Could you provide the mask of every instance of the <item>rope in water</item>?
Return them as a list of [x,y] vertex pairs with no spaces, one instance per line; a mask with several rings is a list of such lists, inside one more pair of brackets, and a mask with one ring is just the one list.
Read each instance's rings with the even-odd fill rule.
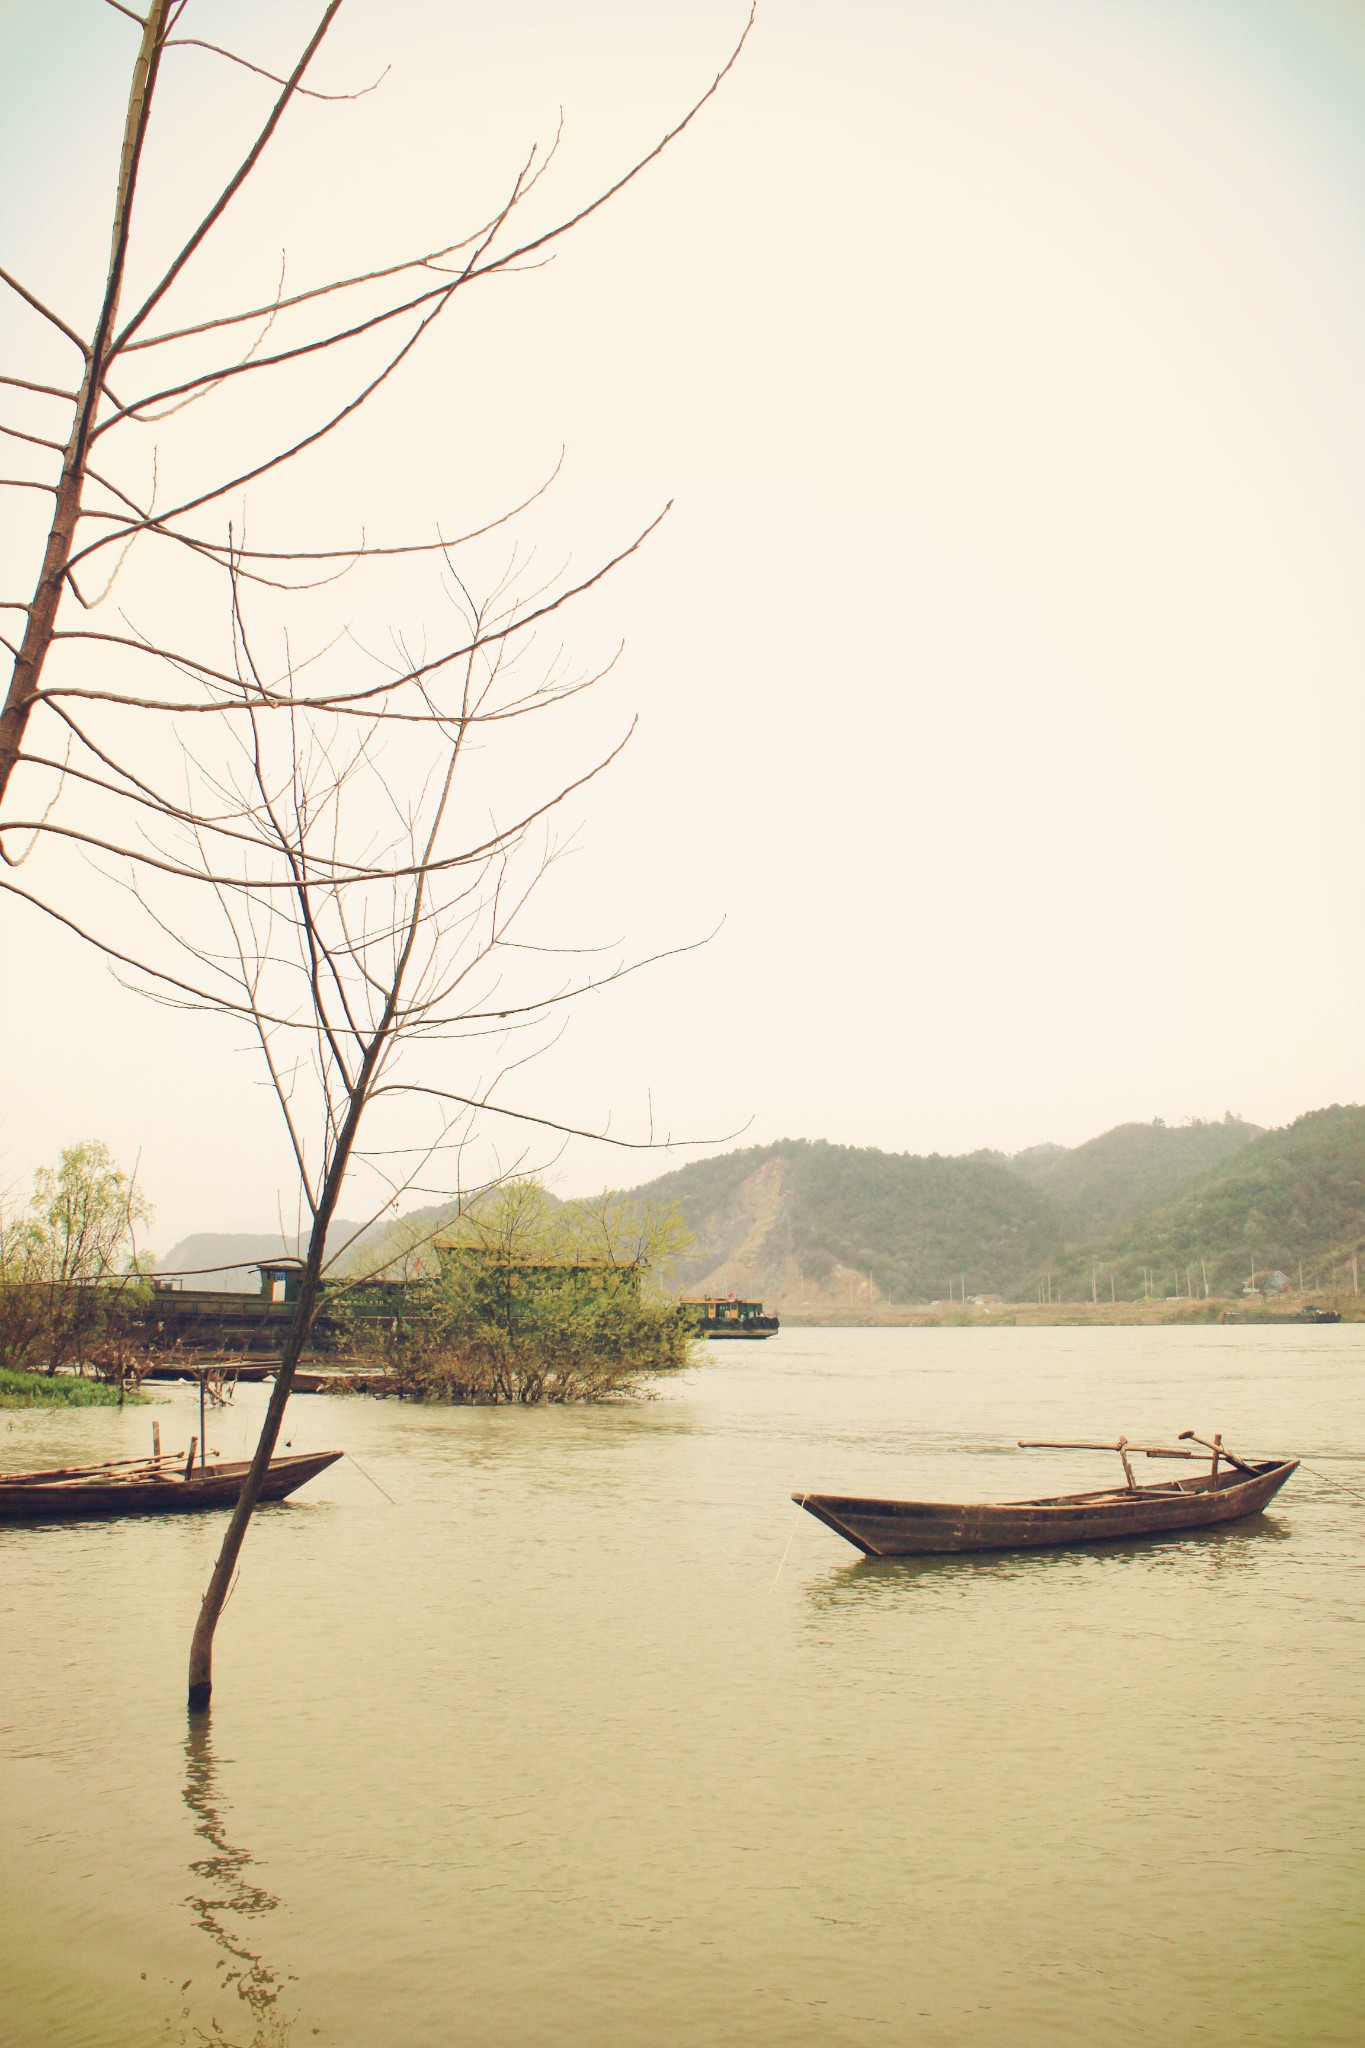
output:
[[1344,1483],[1330,1475],[1322,1473],[1312,1464],[1299,1460],[1301,1469],[1309,1471],[1323,1483],[1344,1493],[1356,1500],[1365,1503],[1365,1493]]
[[398,1505],[392,1495],[360,1465],[358,1461],[348,1450],[345,1454],[348,1459],[362,1475],[393,1505]]
[[809,1492],[802,1495],[796,1506],[796,1514],[789,1537],[776,1573],[769,1590],[774,1591],[785,1564],[800,1521],[801,1514],[809,1497]]

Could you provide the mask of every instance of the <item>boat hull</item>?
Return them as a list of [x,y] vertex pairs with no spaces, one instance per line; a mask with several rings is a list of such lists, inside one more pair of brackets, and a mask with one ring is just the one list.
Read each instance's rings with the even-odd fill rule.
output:
[[866,1555],[888,1557],[1065,1546],[1153,1535],[1179,1535],[1241,1520],[1262,1511],[1297,1468],[1297,1460],[1275,1460],[1253,1467],[1248,1475],[1234,1470],[1214,1488],[1208,1475],[1162,1486],[1008,1503],[942,1503],[794,1493],[792,1499]]
[[[178,1473],[57,1481],[45,1485],[38,1475],[0,1476],[0,1522],[74,1520],[117,1516],[191,1512],[234,1506],[249,1464],[244,1461],[210,1467],[187,1478]],[[331,1451],[273,1459],[259,1497],[264,1501],[280,1501],[338,1460],[344,1453]]]

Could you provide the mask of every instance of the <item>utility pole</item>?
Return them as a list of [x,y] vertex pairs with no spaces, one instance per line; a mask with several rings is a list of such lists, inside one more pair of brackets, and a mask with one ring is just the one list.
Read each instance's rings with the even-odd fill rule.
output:
[[1204,1298],[1209,1299],[1209,1287],[1207,1276],[1206,1262],[1201,1258],[1201,1270],[1203,1281]]

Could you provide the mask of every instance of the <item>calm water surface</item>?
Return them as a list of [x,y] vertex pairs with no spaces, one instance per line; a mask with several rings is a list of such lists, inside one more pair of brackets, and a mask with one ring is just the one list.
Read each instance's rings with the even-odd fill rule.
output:
[[[286,1430],[295,1447],[346,1446],[394,1504],[348,1462],[256,1522],[218,1640],[217,1699],[207,1731],[189,1730],[182,1704],[188,1633],[221,1528],[219,1517],[0,1532],[0,2041],[13,2048],[136,2048],[143,2043],[514,2048],[866,2047],[1087,2048],[1103,2043],[1358,2044],[1362,2039],[1365,1764],[1364,1504],[1301,1473],[1262,1520],[1183,1543],[976,1560],[866,1562],[787,1501],[798,1487],[989,1499],[1107,1483],[1111,1460],[1011,1451],[1017,1436],[1211,1433],[1248,1452],[1365,1450],[1365,1330],[786,1332],[766,1346],[713,1347],[705,1365],[646,1405],[576,1411],[432,1411],[361,1400],[295,1399]],[[13,1466],[141,1451],[156,1413],[169,1443],[198,1427],[189,1389],[154,1410],[0,1417],[0,1463]],[[262,1403],[246,1389],[209,1434],[225,1455],[243,1449]],[[1365,1494],[1365,1464],[1322,1467]]]

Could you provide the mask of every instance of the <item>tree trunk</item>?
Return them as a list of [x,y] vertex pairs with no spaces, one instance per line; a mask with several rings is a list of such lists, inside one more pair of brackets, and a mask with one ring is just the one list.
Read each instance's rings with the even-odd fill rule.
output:
[[44,663],[51,645],[81,509],[91,442],[123,280],[136,177],[159,63],[168,0],[152,0],[133,74],[126,116],[107,282],[96,331],[89,349],[55,499],[54,512],[41,569],[0,720],[0,801],[19,758],[28,720],[37,697]]
[[322,1266],[336,1205],[393,1016],[412,943],[411,933],[397,970],[383,1018],[361,1064],[315,1210],[297,1307],[282,1353],[281,1362],[253,1458],[230,1519],[193,1632],[188,1671],[188,1705],[191,1713],[207,1711],[211,1700],[213,1640],[227,1597],[251,1517],[257,1504],[278,1436],[298,1360],[307,1341],[320,1293]]
[[224,1536],[223,1543],[202,1603],[192,1638],[188,1682],[188,1705],[191,1713],[207,1711],[212,1693],[212,1648],[217,1624],[225,1604],[251,1517],[258,1501],[276,1444],[297,1365],[309,1333],[318,1296],[323,1246],[315,1227],[295,1313],[282,1353],[281,1362],[253,1457]]

